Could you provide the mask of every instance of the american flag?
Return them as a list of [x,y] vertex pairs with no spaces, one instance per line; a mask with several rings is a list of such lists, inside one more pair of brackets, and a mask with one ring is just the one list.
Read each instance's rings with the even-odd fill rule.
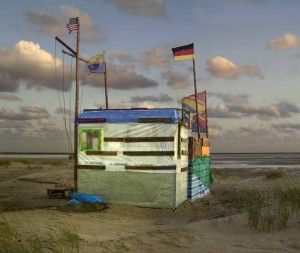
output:
[[70,34],[72,31],[78,30],[77,18],[71,18],[69,22],[66,26],[68,29]]

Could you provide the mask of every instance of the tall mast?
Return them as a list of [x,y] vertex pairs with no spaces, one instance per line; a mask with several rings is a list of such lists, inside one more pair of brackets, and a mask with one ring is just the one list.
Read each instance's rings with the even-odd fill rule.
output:
[[199,119],[199,115],[197,98],[197,92],[196,77],[195,65],[195,61],[193,57],[193,66],[194,82],[194,90],[195,92],[194,97],[195,95],[196,110],[197,126],[198,138],[200,141],[200,134]]
[[78,25],[77,34],[76,53],[76,87],[75,102],[75,106],[74,125],[74,191],[77,191],[77,175],[78,149],[78,124],[77,126],[78,118],[79,96],[79,53],[80,33],[80,22],[79,17],[76,18],[77,22],[77,27]]
[[206,90],[204,91],[205,93],[205,115],[206,119],[205,117],[206,127],[206,138],[209,138],[209,132],[208,125],[208,121],[207,106],[207,99]]
[[107,67],[106,60],[105,51],[103,51],[103,55],[105,67],[104,76],[105,92],[106,110],[107,109],[109,109],[108,102],[108,98],[107,83]]

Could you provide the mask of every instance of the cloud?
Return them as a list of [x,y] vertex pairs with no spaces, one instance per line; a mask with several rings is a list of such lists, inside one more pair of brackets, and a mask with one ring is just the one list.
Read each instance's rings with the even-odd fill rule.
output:
[[271,126],[277,130],[283,131],[287,131],[300,130],[300,124],[298,123],[284,123],[280,124],[271,124],[273,125]]
[[[62,89],[62,85],[57,86],[58,84],[55,80],[55,66],[60,69],[63,63],[58,59],[55,60],[53,56],[46,51],[40,48],[39,44],[26,41],[20,41],[12,48],[4,48],[0,49],[0,76],[1,80],[0,85],[0,91],[16,91],[21,84],[24,84],[30,88],[34,87],[38,89],[46,88],[57,89]],[[159,86],[158,85],[157,81],[148,78],[135,72],[132,67],[114,64],[108,64],[108,81],[110,88],[119,89],[147,88]],[[94,74],[86,77],[86,83],[99,87],[99,75]],[[70,82],[65,83],[65,90],[70,89]],[[68,69],[66,65],[64,69]]]
[[228,1],[235,2],[242,2],[249,3],[260,4],[264,2],[264,0],[230,0]]
[[280,103],[263,106],[257,106],[249,104],[230,104],[224,105],[226,104],[221,104],[214,108],[208,107],[208,113],[210,117],[217,118],[235,118],[250,117],[255,116],[262,120],[269,120],[273,118],[290,118],[294,114],[300,113],[299,107],[294,104],[287,102],[278,102]]
[[233,112],[237,113],[241,113],[244,116],[256,116],[263,120],[268,120],[272,118],[287,118],[292,116],[292,114],[299,113],[299,109],[298,106],[288,102],[280,102],[280,103],[268,105],[269,106],[256,106],[248,104],[234,105],[233,104],[229,105],[228,104],[228,109]]
[[[140,88],[145,89],[143,88],[157,87],[158,85],[157,81],[148,78],[142,75],[136,73],[131,67],[122,65],[114,64],[108,64],[107,71],[107,81],[110,88],[115,89],[131,89]],[[91,75],[86,77],[86,83],[90,84],[90,85],[99,87],[99,76],[97,75]]]
[[248,103],[249,101],[249,95],[244,94],[238,95],[225,94],[221,93],[213,92],[207,92],[208,96],[213,96],[217,97],[221,99],[226,103],[232,104],[230,103],[237,104]]
[[299,113],[300,111],[298,106],[292,103],[284,101],[280,102],[275,106],[277,106],[279,111],[282,116],[287,117],[291,117],[291,114],[294,113]]
[[246,127],[240,127],[240,131],[245,132],[258,134],[258,133],[262,134],[270,132],[270,128],[261,123],[255,122],[252,123]]
[[[0,87],[0,91],[16,91],[21,83],[27,84],[27,87],[35,87],[39,89],[46,87],[53,89],[57,89],[55,80],[54,82],[54,77],[55,59],[51,54],[44,50],[40,48],[40,45],[33,42],[25,41],[20,41],[12,48],[0,48],[0,76],[1,80]],[[56,66],[60,67],[62,63],[59,59],[56,59]]]
[[80,11],[80,10],[73,7],[71,6],[63,5],[62,4],[61,9],[68,17],[80,17],[80,25],[82,29],[80,31],[81,38],[84,42],[91,43],[97,43],[102,42],[107,40],[106,36],[100,27],[96,26],[94,26],[89,15]]
[[139,96],[139,95],[131,97],[131,102],[142,102],[146,101],[159,102],[161,103],[173,101],[173,98],[166,94],[162,93],[158,96]]
[[238,114],[234,112],[230,111],[230,109],[225,104],[221,104],[214,108],[210,107],[207,108],[209,117],[216,118],[240,118],[242,117]]
[[191,81],[190,76],[188,75],[179,73],[179,72],[168,71],[161,74],[161,75],[164,80],[166,80],[168,86],[169,86],[174,89],[181,89],[185,88],[190,85]]
[[109,58],[113,60],[116,59],[120,62],[131,63],[137,62],[136,61],[132,55],[128,52],[120,50],[110,50],[109,53]]
[[21,98],[15,95],[1,95],[0,93],[0,100],[16,101],[23,101]]
[[114,5],[120,10],[133,15],[143,17],[143,16],[162,17],[166,15],[166,9],[163,0],[149,0],[145,1],[135,0],[125,0],[127,1],[121,0],[106,0],[107,2],[112,4]]
[[7,108],[5,107],[0,110],[0,118],[2,119],[15,120],[33,120],[49,118],[50,116],[47,110],[44,108],[38,105],[33,105],[29,106],[25,106],[19,107],[19,112],[14,111],[13,109]]
[[[19,145],[22,145],[24,141],[27,142],[27,147],[29,142],[33,142],[40,141],[45,143],[45,138],[57,138],[58,140],[62,140],[64,136],[64,128],[56,126],[54,122],[50,121],[47,119],[36,120],[39,122],[34,124],[29,121],[25,121],[11,120],[7,119],[0,122],[0,135],[2,140],[4,139],[9,140],[7,143],[11,144],[11,141],[16,140],[21,142],[22,144],[19,143]],[[17,150],[15,146],[13,150]],[[49,145],[49,140],[47,140],[47,141]]]
[[239,71],[241,72],[239,73],[250,77],[257,77],[261,79],[265,78],[264,77],[261,72],[261,70],[259,66],[252,64],[247,64],[245,65],[240,67]]
[[213,77],[228,79],[236,79],[241,75],[243,75],[253,77],[257,77],[261,79],[263,78],[260,67],[254,64],[247,64],[243,66],[239,67],[236,64],[229,60],[225,58],[220,56],[216,56],[206,61],[206,69],[210,74]]
[[285,34],[279,38],[272,40],[271,40],[267,43],[267,47],[270,49],[277,50],[285,49],[298,47],[300,46],[300,42],[299,38],[295,35],[288,33]]
[[33,24],[38,26],[39,27],[38,32],[42,34],[53,36],[59,35],[60,34],[66,32],[65,24],[58,17],[54,16],[53,15],[43,11],[38,12],[28,11],[24,13],[26,14],[25,15],[29,21]]
[[[115,103],[110,103],[109,106],[110,109],[123,109],[140,108],[149,108],[147,109],[155,108],[153,107],[155,106],[148,102],[129,102],[121,101],[123,102]],[[103,108],[106,106],[99,104],[95,104],[95,107],[98,108]]]
[[59,9],[65,17],[63,18],[57,16],[59,15],[54,15],[50,13],[43,11],[33,12],[35,11],[29,11],[25,12],[25,15],[30,22],[38,27],[38,32],[45,35],[52,36],[56,36],[62,34],[66,34],[67,32],[66,25],[69,21],[68,17],[80,17],[81,35],[81,40],[87,43],[97,43],[108,40],[106,36],[99,26],[94,26],[89,15],[80,11],[80,10],[73,7],[72,6],[62,5]]
[[234,63],[227,59],[223,57],[218,56],[211,59],[207,60],[206,65],[207,65],[206,69],[210,74],[211,76],[216,77],[224,78],[229,79],[236,79],[239,75],[240,74],[238,68]]
[[152,50],[145,51],[141,53],[140,52],[140,57],[139,62],[142,68],[146,70],[147,70],[152,67],[159,68],[168,68],[171,66],[170,61],[170,53],[161,47],[158,47],[154,48],[150,49]]
[[58,114],[63,114],[63,113],[67,114],[71,114],[75,113],[71,110],[65,108],[65,110],[63,107],[59,107],[55,109],[55,113]]

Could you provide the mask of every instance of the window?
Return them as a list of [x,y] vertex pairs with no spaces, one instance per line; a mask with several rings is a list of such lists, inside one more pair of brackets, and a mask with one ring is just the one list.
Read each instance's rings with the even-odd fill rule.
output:
[[81,129],[80,132],[80,151],[102,151],[103,145],[103,130],[101,129]]

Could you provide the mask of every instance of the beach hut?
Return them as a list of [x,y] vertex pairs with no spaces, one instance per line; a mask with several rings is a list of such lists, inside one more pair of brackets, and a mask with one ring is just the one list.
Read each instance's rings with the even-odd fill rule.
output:
[[80,113],[78,120],[78,135],[77,183],[78,191],[86,193],[99,195],[111,203],[163,208],[174,208],[187,199],[188,195],[188,174],[192,172],[192,164],[189,160],[189,138],[191,134],[190,128],[180,123],[181,111],[177,109],[124,109],[120,110],[85,110]]

